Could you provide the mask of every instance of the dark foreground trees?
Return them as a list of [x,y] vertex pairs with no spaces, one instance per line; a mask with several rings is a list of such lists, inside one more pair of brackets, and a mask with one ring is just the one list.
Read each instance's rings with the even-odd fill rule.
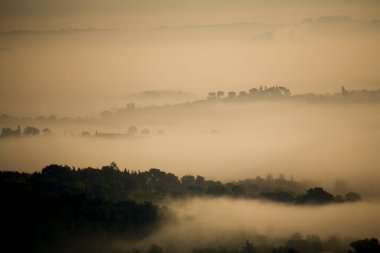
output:
[[105,201],[117,201],[134,200],[139,202],[148,201],[157,203],[166,198],[184,198],[198,196],[258,199],[291,204],[321,204],[338,203],[350,201],[358,201],[362,198],[356,193],[350,192],[343,196],[334,196],[320,187],[315,187],[308,190],[305,184],[280,177],[276,179],[269,175],[266,179],[260,177],[227,183],[217,181],[207,180],[201,176],[184,175],[180,180],[175,174],[165,172],[155,168],[143,172],[137,171],[120,170],[114,162],[99,169],[89,168],[77,169],[59,165],[50,165],[44,168],[41,173],[25,174],[14,172],[0,172],[0,180],[14,185],[17,181],[19,187],[26,187],[44,196],[79,195],[81,194],[90,199],[101,199]]
[[[353,251],[347,249],[349,245],[342,245],[340,241],[335,237],[330,238],[325,241],[321,241],[318,237],[313,236],[309,236],[309,238],[293,238],[289,239],[286,245],[278,247],[274,247],[270,250],[271,247],[257,247],[257,250],[253,243],[249,241],[246,241],[245,245],[239,249],[233,250],[222,247],[218,248],[212,248],[194,249],[192,253],[257,253],[263,252],[280,253],[320,253],[324,252],[345,253],[380,253],[380,246],[378,241],[376,238],[359,240],[351,242],[350,246],[355,250]],[[329,242],[333,238],[340,242],[332,247],[328,246]]]
[[0,183],[19,188],[24,188],[46,197],[55,197],[63,195],[83,195],[89,199],[101,199],[105,201],[117,201],[134,200],[138,202],[149,201],[157,203],[166,198],[183,198],[197,196],[260,199],[291,204],[327,204],[362,200],[358,193],[350,192],[343,196],[334,196],[320,187],[308,188],[305,184],[291,180],[287,180],[283,177],[275,178],[269,176],[265,179],[260,177],[227,183],[217,181],[207,180],[201,176],[184,175],[180,180],[175,174],[165,172],[155,168],[142,172],[138,171],[120,170],[114,162],[99,169],[91,168],[77,169],[60,165],[48,165],[39,173],[30,174],[14,172],[0,172]]
[[107,252],[106,246],[116,239],[133,240],[144,237],[157,229],[164,220],[166,214],[165,210],[149,202],[138,203],[134,201],[127,200],[113,201],[99,197],[92,198],[84,192],[73,188],[67,183],[74,178],[70,174],[70,169],[66,167],[60,167],[54,168],[50,167],[45,169],[42,174],[35,175],[7,172],[2,172],[0,178],[0,196],[1,202],[0,219],[2,234],[1,242],[3,248],[14,249],[9,252],[103,252],[100,246],[104,247],[104,252]]
[[[242,198],[259,198],[279,202],[306,204],[323,204],[334,202],[335,198],[321,188],[313,188],[298,196],[293,192],[303,188],[293,180],[266,178],[259,178],[229,183],[207,180],[200,176],[185,176],[180,180],[174,174],[155,169],[142,172],[120,170],[114,162],[99,169],[90,168],[76,169],[59,165],[49,165],[38,173],[0,172],[0,221],[2,232],[1,243],[4,248],[12,247],[14,252],[111,252],[109,246],[116,240],[128,241],[141,239],[159,230],[162,224],[168,221],[171,214],[166,208],[158,206],[165,197],[186,198],[196,196]],[[319,240],[311,241],[293,237],[283,248],[273,248],[274,252],[296,252],[313,253],[323,249]],[[236,251],[227,251],[223,249],[197,249],[194,253],[219,252],[236,252],[241,253],[268,252],[272,250],[272,246],[266,246],[266,250],[247,241],[245,245]],[[154,244],[148,253],[161,253],[166,251]],[[350,193],[345,197],[351,201],[361,199],[357,194]],[[358,253],[364,247],[363,243],[357,243],[352,246]],[[14,243],[15,239],[20,243]]]
[[[25,249],[25,252],[66,252],[75,249],[81,248],[86,252],[92,245],[94,241],[102,242],[106,245],[116,239],[132,240],[145,237],[157,228],[161,219],[158,207],[147,202],[139,204],[133,201],[111,202],[99,200],[91,200],[87,199],[82,196],[64,196],[56,198],[37,197],[29,195],[25,195],[25,197],[13,195],[14,199],[8,199],[2,198],[3,206],[1,213],[1,218],[2,230],[7,232],[2,237],[6,239],[2,246],[6,246],[9,241],[13,243],[16,238],[23,243],[12,245],[7,245],[16,248],[18,253]],[[50,251],[55,248],[59,249]]]
[[367,239],[359,240],[355,241],[350,244],[354,251],[351,251],[351,250],[347,253],[380,253],[380,248],[379,241],[375,238],[370,238],[372,239]]

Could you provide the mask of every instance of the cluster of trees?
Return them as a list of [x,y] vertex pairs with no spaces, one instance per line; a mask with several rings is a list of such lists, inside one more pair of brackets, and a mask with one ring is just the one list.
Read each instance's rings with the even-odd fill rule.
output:
[[[83,174],[75,174],[70,168],[62,166],[48,166],[40,173],[29,174],[25,173],[5,172],[0,172],[0,197],[2,204],[0,211],[0,222],[2,226],[2,247],[11,249],[15,252],[77,252],[80,248],[85,252],[96,252],[90,248],[95,247],[94,241],[100,245],[106,245],[117,239],[132,240],[143,238],[157,229],[163,222],[167,220],[168,214],[167,210],[146,201],[138,202],[117,196],[117,187],[113,189],[110,180],[107,184],[101,183],[102,177],[107,175],[107,168],[103,171],[105,175],[90,175],[92,171],[87,171]],[[88,184],[92,189],[84,189],[87,180],[98,180],[93,184]],[[100,193],[102,187],[109,187],[109,196]],[[16,238],[22,243],[14,244]],[[85,178],[82,182],[79,177]]]
[[[359,253],[376,253],[380,252],[380,246],[378,240],[375,238],[359,240],[354,241],[349,244],[355,250],[348,250],[347,252],[346,246],[342,244],[338,238],[332,237],[322,243],[318,236],[308,236],[311,237],[306,239],[298,238],[294,238],[289,240],[285,246],[279,247],[272,247],[268,246],[264,247],[255,247],[252,242],[246,241],[245,245],[239,250],[231,251],[223,248],[219,249],[202,249],[194,250],[193,253],[259,253],[263,252],[274,253],[315,253],[326,252]],[[162,253],[165,251],[161,251]]]
[[281,86],[274,86],[267,88],[267,86],[261,86],[258,88],[251,88],[248,92],[244,91],[239,91],[241,92],[237,93],[233,91],[226,93],[226,97],[224,97],[225,95],[225,91],[209,92],[208,95],[207,100],[226,99],[242,98],[264,96],[287,96],[291,95],[290,91],[288,88]]
[[138,171],[120,170],[114,162],[99,169],[91,168],[77,169],[59,165],[50,165],[46,167],[39,173],[28,174],[16,172],[0,172],[1,179],[11,181],[16,180],[36,190],[41,194],[48,194],[49,196],[74,195],[82,194],[91,199],[102,199],[108,201],[118,201],[129,200],[158,202],[166,198],[181,198],[197,196],[202,196],[263,199],[272,201],[302,204],[314,203],[321,204],[334,202],[355,201],[360,200],[360,196],[356,193],[348,193],[344,196],[334,196],[319,187],[307,189],[309,188],[305,183],[301,183],[291,179],[287,180],[282,175],[278,178],[268,175],[265,179],[259,176],[254,179],[248,179],[234,182],[224,183],[219,181],[207,180],[201,176],[186,175],[180,178],[173,174],[154,168],[147,171]]
[[82,124],[97,123],[100,121],[117,121],[126,117],[135,119],[137,122],[143,113],[148,117],[155,115],[177,113],[186,114],[186,111],[199,105],[202,105],[208,101],[226,101],[224,102],[234,101],[239,102],[244,101],[267,100],[272,98],[276,100],[281,98],[290,101],[301,101],[309,103],[319,102],[336,103],[362,103],[373,102],[375,103],[380,101],[380,90],[349,90],[344,87],[341,88],[341,91],[334,94],[319,94],[311,93],[292,95],[289,89],[283,86],[273,86],[271,87],[261,86],[258,88],[251,88],[250,90],[237,92],[233,91],[228,92],[220,91],[213,91],[208,93],[207,99],[198,100],[186,102],[179,102],[171,104],[167,104],[144,106],[138,106],[133,103],[128,103],[125,107],[117,109],[113,111],[108,110],[100,112],[100,117],[79,117],[75,118],[69,117],[58,117],[54,115],[46,116],[41,116],[34,118],[29,117],[19,118],[5,114],[0,115],[0,125],[10,125],[21,124],[26,125],[43,124],[47,124],[48,126],[61,124]]
[[350,244],[354,251],[351,250],[347,253],[373,253],[380,252],[380,246],[379,241],[375,238],[368,239],[366,238],[367,239],[354,241]]
[[238,92],[232,91],[225,93],[224,91],[208,92],[207,100],[224,100],[228,101],[234,99],[245,100],[261,98],[276,97],[289,97],[293,98],[297,100],[301,100],[313,102],[318,101],[345,102],[349,101],[354,102],[374,102],[379,101],[380,97],[380,90],[347,90],[343,85],[341,88],[341,92],[332,95],[328,95],[314,94],[312,93],[296,95],[291,96],[291,93],[289,89],[283,86],[274,86],[267,88],[267,86],[261,86],[258,88],[252,88],[248,91],[242,91]]
[[[343,241],[337,237],[333,236],[324,241],[323,241],[316,235],[307,236],[307,238],[302,238],[302,236],[297,233],[290,238],[284,246],[277,247],[267,243],[255,244],[247,240],[241,248],[237,249],[227,249],[226,247],[212,248],[197,248],[193,249],[192,253],[319,253],[324,252],[347,253],[376,253],[380,252],[380,246],[378,240],[375,238],[352,241],[352,242]],[[168,252],[158,245],[152,244],[149,249],[144,252],[146,253],[163,253]],[[131,251],[127,251],[127,253],[143,253],[144,251],[138,249],[134,249]]]
[[[138,136],[139,132],[143,135],[146,135],[144,136],[151,134],[151,130],[147,128],[143,128],[140,132],[139,129],[135,126],[130,126],[127,131],[126,133],[120,133],[98,132],[97,129],[93,136],[87,131],[83,131],[81,134],[82,137],[94,136],[95,137],[114,138],[125,137],[134,137]],[[164,132],[161,130],[156,131],[160,134]]]
[[[2,128],[2,130],[0,136],[1,137],[17,136],[26,135],[28,136],[39,135],[41,131],[37,128],[32,126],[28,126],[24,128],[23,132],[21,134],[21,129],[19,125],[18,128],[14,130],[8,127],[6,128]],[[51,132],[52,131],[48,128],[44,128],[42,131],[43,134],[50,134]]]
[[1,134],[0,137],[18,136],[21,136],[21,130],[19,125],[17,129],[13,130],[10,128],[2,128]]
[[315,187],[308,190],[307,190],[306,194],[300,195],[295,199],[296,203],[298,204],[313,203],[320,204],[336,202],[344,202],[357,201],[361,200],[361,199],[360,195],[354,192],[349,192],[344,195],[346,196],[337,195],[335,196],[325,191],[323,188],[319,187]]
[[380,102],[380,90],[349,90],[342,86],[341,88],[341,92],[332,94],[323,94],[325,95],[320,94],[310,93],[295,95],[292,96],[292,99],[296,101],[311,102],[318,102],[341,103],[355,103]]
[[[0,172],[0,197],[2,204],[0,211],[0,221],[4,232],[3,239],[3,247],[13,247],[15,252],[73,252],[80,251],[85,252],[109,252],[109,245],[116,240],[134,240],[144,238],[151,233],[159,230],[161,226],[176,216],[165,207],[158,206],[165,197],[180,198],[195,196],[218,196],[264,198],[276,201],[291,201],[298,204],[313,203],[321,204],[336,201],[335,197],[320,188],[311,188],[304,194],[299,195],[289,200],[289,196],[283,197],[285,190],[293,190],[298,191],[305,187],[292,180],[287,180],[282,177],[276,179],[269,175],[266,179],[260,178],[245,180],[224,184],[220,182],[208,180],[201,176],[184,176],[180,179],[172,173],[167,173],[157,169],[142,172],[136,171],[120,170],[114,162],[99,169],[92,168],[78,169],[57,165],[49,165],[40,172],[31,173],[10,172],[4,171]],[[247,242],[242,249],[235,251],[230,251],[218,249],[194,249],[194,253],[223,252],[264,252],[321,252],[311,250],[323,248],[318,240],[304,239],[300,237],[293,237],[284,247],[276,248],[266,245],[257,245]],[[146,253],[165,252],[158,245],[153,245]],[[354,248],[366,248],[368,243],[377,244],[373,241],[354,244]],[[14,238],[18,238],[23,243],[14,245]],[[281,186],[282,191],[270,191]],[[358,200],[360,196],[355,196],[354,200]],[[134,250],[133,253],[143,252]]]

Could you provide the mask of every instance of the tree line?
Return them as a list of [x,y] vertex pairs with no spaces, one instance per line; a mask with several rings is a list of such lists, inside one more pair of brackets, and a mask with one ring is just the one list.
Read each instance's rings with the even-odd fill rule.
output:
[[[319,253],[324,252],[347,253],[376,253],[380,252],[380,246],[379,241],[375,238],[354,240],[347,245],[337,237],[333,236],[324,241],[320,240],[318,236],[310,236],[306,239],[296,237],[300,234],[296,234],[290,238],[284,246],[275,247],[269,244],[264,244],[256,245],[252,242],[247,240],[239,249],[228,249],[222,246],[218,248],[197,248],[193,249],[192,253]],[[167,252],[163,248],[156,244],[152,244],[149,249],[144,252],[147,253],[163,253]],[[127,253],[143,253],[144,251],[138,249],[134,249],[131,251],[127,251]]]
[[15,130],[14,128],[14,130],[9,127],[2,128],[2,130],[0,134],[0,138],[8,137],[13,136],[22,136],[20,135],[30,136],[39,135],[41,132],[42,131],[43,134],[50,134],[51,132],[52,131],[48,128],[45,128],[41,130],[37,128],[32,126],[29,126],[25,127],[23,131],[21,133],[21,129],[19,125]]
[[[2,237],[3,247],[13,247],[15,252],[75,252],[79,250],[83,252],[101,252],[101,247],[106,247],[104,252],[108,251],[108,245],[115,240],[136,240],[144,238],[150,234],[158,231],[167,222],[172,221],[175,217],[171,210],[162,205],[162,200],[169,198],[184,198],[197,196],[264,199],[272,201],[294,204],[324,204],[338,202],[337,197],[330,194],[319,187],[311,188],[302,194],[296,194],[304,189],[304,185],[293,180],[288,180],[282,177],[276,179],[269,175],[266,179],[260,177],[229,183],[222,183],[218,181],[207,180],[203,177],[187,175],[180,178],[173,174],[156,169],[141,172],[139,171],[120,170],[114,162],[100,169],[92,168],[72,168],[68,166],[56,165],[50,165],[43,168],[41,172],[27,173],[4,171],[0,172],[0,198],[2,202],[0,213],[0,219],[4,233]],[[354,201],[361,198],[356,194],[352,193],[339,199],[339,201]],[[208,252],[198,248],[194,253]],[[15,237],[22,243],[14,244]]]
[[287,179],[281,175],[276,179],[270,174],[265,178],[258,176],[256,178],[224,183],[206,179],[202,176],[185,175],[180,178],[172,173],[165,172],[157,168],[153,168],[147,171],[120,170],[114,162],[100,169],[94,168],[74,168],[64,165],[48,165],[39,172],[30,174],[17,172],[0,172],[0,180],[12,184],[19,182],[18,187],[25,187],[36,191],[40,194],[55,197],[65,195],[83,195],[90,199],[100,199],[108,201],[122,201],[127,200],[159,202],[166,198],[203,197],[223,197],[257,199],[294,204],[316,204],[337,203],[351,201],[357,201],[361,199],[360,194],[353,192],[348,192],[344,195],[334,195],[328,192],[321,187],[312,187],[307,183],[295,181],[294,179]]

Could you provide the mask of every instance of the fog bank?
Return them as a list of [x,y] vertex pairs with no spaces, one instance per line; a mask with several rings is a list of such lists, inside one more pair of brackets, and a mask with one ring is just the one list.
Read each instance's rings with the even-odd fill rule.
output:
[[380,205],[377,201],[373,203],[367,202],[321,206],[308,206],[298,207],[247,200],[215,199],[190,199],[192,200],[172,202],[168,205],[178,214],[178,222],[165,227],[157,233],[134,246],[141,247],[155,243],[160,245],[164,248],[182,249],[189,250],[195,247],[213,247],[217,248],[221,246],[238,248],[247,240],[251,240],[255,244],[272,243],[276,246],[282,245],[295,233],[300,233],[304,236],[309,235],[317,235],[323,240],[330,236],[346,237],[353,238],[380,237],[379,229],[380,223],[377,218],[380,211]]

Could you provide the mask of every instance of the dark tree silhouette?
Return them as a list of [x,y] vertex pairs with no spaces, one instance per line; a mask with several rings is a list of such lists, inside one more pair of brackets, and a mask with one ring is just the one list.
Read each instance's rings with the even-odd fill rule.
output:
[[250,242],[247,240],[245,244],[246,245],[242,247],[241,252],[242,253],[255,253],[257,252],[255,247],[254,247],[252,242]]
[[272,253],[299,253],[298,251],[293,248],[281,247],[277,248],[273,248],[272,250]]
[[297,196],[296,202],[301,204],[304,203],[311,203],[320,204],[329,203],[334,201],[334,196],[331,194],[325,191],[323,188],[319,187],[315,187],[308,190],[307,189],[307,193],[298,197]]
[[152,244],[150,248],[147,252],[148,253],[162,253],[164,252],[162,248],[159,246],[155,244]]
[[348,251],[348,253],[378,253],[380,252],[380,248],[379,241],[375,238],[371,238],[373,239],[369,239],[359,240],[355,241],[350,244],[353,249],[354,247],[354,251]]
[[201,186],[203,186],[205,183],[205,178],[201,176],[197,175],[196,179],[195,180],[196,185]]
[[28,135],[37,135],[41,132],[40,131],[38,128],[34,127],[33,127],[28,126],[24,129],[23,134]]
[[281,202],[293,202],[295,198],[293,194],[289,192],[282,191],[279,191],[275,192],[262,192],[260,195],[261,197],[265,199],[270,200]]
[[18,136],[22,135],[21,134],[20,126],[17,126],[19,127],[15,130],[10,129],[12,128],[2,128],[2,130],[0,136],[1,137]]
[[196,185],[195,184],[195,180],[194,176],[188,175],[186,175],[181,178],[181,182],[182,186],[187,187]]

